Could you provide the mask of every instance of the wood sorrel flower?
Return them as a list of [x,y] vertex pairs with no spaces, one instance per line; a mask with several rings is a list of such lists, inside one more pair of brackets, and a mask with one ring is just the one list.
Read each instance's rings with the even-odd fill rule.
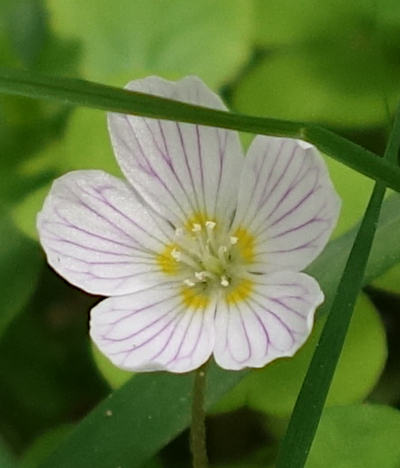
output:
[[[133,371],[167,370],[174,372],[185,372],[197,368],[213,355],[219,366],[228,369],[263,366],[275,358],[293,355],[310,334],[315,309],[324,299],[317,281],[301,272],[323,249],[337,220],[340,203],[321,157],[313,146],[299,140],[257,136],[244,158],[237,132],[196,125],[117,114],[109,114],[109,129],[116,156],[127,182],[97,170],[71,172],[55,181],[38,217],[38,231],[50,265],[68,281],[90,293],[108,296],[91,311],[90,333],[97,346],[116,366]],[[128,88],[218,109],[225,109],[220,99],[197,78],[187,77],[175,83],[154,77],[129,83]]]

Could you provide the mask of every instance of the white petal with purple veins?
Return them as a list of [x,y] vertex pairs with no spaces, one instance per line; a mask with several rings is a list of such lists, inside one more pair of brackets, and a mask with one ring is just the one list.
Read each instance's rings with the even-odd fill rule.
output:
[[255,254],[253,271],[269,272],[287,269],[298,271],[303,269],[319,254],[326,244],[337,220],[340,208],[340,200],[331,182],[324,161],[315,148],[307,143],[294,139],[257,136],[249,149],[242,175],[237,210],[234,222],[234,227],[244,226],[255,238]]
[[213,319],[215,308],[215,303],[211,301],[207,307],[192,308],[183,303],[181,293],[177,288],[164,289],[160,288],[152,288],[129,295],[109,298],[103,301],[91,311],[90,332],[92,338],[100,350],[116,365],[121,368],[134,371],[145,371],[166,370],[179,373],[191,371],[204,363],[211,355],[214,344],[214,332]]
[[278,357],[292,356],[306,340],[311,332],[315,309],[323,302],[323,295],[317,282],[306,274],[294,272],[283,271],[266,275],[254,275],[252,288],[248,296],[239,302],[228,302],[222,299],[218,302],[215,323],[215,341],[214,356],[217,363],[223,368],[237,370],[247,367],[261,367]]
[[[111,113],[109,117],[109,127],[112,141],[117,158],[125,175],[139,193],[157,210],[177,224],[183,224],[195,213],[200,213],[211,219],[221,215],[228,218],[235,208],[237,187],[243,163],[243,156],[237,132],[198,125]],[[151,77],[135,81],[128,84],[127,89],[148,93],[190,103],[218,109],[226,109],[219,97],[207,88],[201,80],[195,77],[187,77],[177,82],[172,82],[156,77]]]
[[105,295],[117,295],[130,293],[142,288],[146,285],[158,284],[166,280],[157,261],[157,253],[162,252],[173,235],[173,229],[169,224],[157,215],[150,213],[144,208],[128,185],[116,178],[101,171],[74,171],[55,181],[42,209],[38,216],[37,224],[41,242],[46,252],[50,265],[68,281],[90,293]]

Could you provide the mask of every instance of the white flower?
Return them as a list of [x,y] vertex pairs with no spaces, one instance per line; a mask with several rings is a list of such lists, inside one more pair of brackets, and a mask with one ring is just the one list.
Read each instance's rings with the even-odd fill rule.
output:
[[[321,157],[313,146],[299,140],[257,136],[244,158],[237,132],[210,127],[117,114],[109,114],[109,128],[115,153],[127,182],[97,170],[71,172],[55,181],[38,218],[38,231],[50,265],[68,281],[90,293],[109,296],[91,311],[90,333],[97,346],[116,366],[133,371],[167,370],[174,372],[185,372],[197,368],[213,354],[217,363],[228,370],[262,366],[279,357],[293,355],[310,334],[315,309],[324,299],[317,281],[301,272],[323,249],[337,220],[340,203]],[[187,77],[175,83],[154,77],[129,83],[128,88],[218,109],[226,109],[220,99],[197,78]]]

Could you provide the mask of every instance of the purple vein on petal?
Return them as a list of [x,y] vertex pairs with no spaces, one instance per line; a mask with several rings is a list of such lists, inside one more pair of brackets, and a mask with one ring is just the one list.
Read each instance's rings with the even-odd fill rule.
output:
[[203,333],[204,324],[205,320],[205,311],[203,311],[202,314],[202,318],[197,337],[193,345],[192,350],[189,354],[192,355],[195,351],[195,349],[197,349],[198,344]]
[[[174,355],[166,364],[167,365],[168,365],[177,360],[180,353],[184,344],[189,329],[193,321],[195,314],[198,311],[192,311],[191,314],[190,319],[187,324],[185,330],[181,339],[178,347]],[[158,357],[158,355],[162,353],[162,351],[156,356],[154,357]],[[190,352],[189,355],[191,354]]]
[[270,188],[268,187],[270,179],[278,161],[281,155],[283,148],[283,143],[282,141],[279,149],[277,155],[266,182],[264,185],[263,193],[260,197],[260,203],[259,207],[261,208],[261,206],[267,204],[270,197],[273,194],[277,187],[281,182],[293,160],[298,147],[296,144],[292,149],[292,152],[285,165],[282,169],[280,174]]
[[254,254],[255,257],[266,254],[270,255],[272,254],[276,254],[293,252],[298,250],[305,249],[317,248],[319,246],[314,244],[314,242],[318,240],[322,235],[324,235],[327,229],[321,231],[312,239],[300,245],[290,248],[283,249],[269,250],[259,251]]
[[266,232],[271,228],[278,224],[286,218],[286,217],[291,215],[297,211],[309,198],[317,193],[321,188],[321,186],[317,186],[316,188],[314,187],[310,189],[310,191],[305,194],[297,203],[297,204],[292,207],[280,216],[280,217],[264,227],[264,228],[256,234],[260,236]]
[[326,201],[319,209],[315,215],[310,219],[294,227],[287,229],[276,234],[272,236],[268,234],[268,239],[272,240],[273,239],[279,238],[291,233],[299,230],[313,223],[317,223],[316,224],[320,223],[325,224],[330,223],[330,219],[326,218],[323,218],[319,217],[324,210],[325,210],[327,205]]
[[197,206],[197,211],[201,211],[200,205],[197,196],[197,188],[195,185],[194,179],[187,151],[182,132],[179,122],[175,122],[176,127],[179,138],[179,140],[184,158],[186,167],[189,175],[190,180],[192,187],[194,199]]
[[245,299],[245,303],[246,303],[248,307],[254,315],[261,326],[263,330],[265,336],[266,344],[265,355],[269,354],[268,353],[269,347],[271,343],[269,333],[264,323],[261,318],[257,312],[254,308],[250,301],[246,300]]
[[72,224],[66,220],[63,221],[65,222],[55,221],[46,221],[43,225],[49,224],[53,226],[61,226],[73,229],[80,233],[82,233],[97,239],[112,243],[122,247],[126,247],[127,248],[132,249],[132,245],[126,244],[122,242],[112,239],[108,237],[99,235],[75,225]]
[[[170,320],[165,324],[164,324],[162,328],[148,338],[143,341],[139,344],[131,344],[128,348],[113,352],[113,351],[108,352],[109,355],[114,356],[127,353],[120,364],[124,364],[128,358],[132,355],[132,353],[145,346],[155,338],[156,336],[161,334],[175,321],[179,314],[177,311]],[[107,338],[107,341],[111,343],[120,342],[113,339]],[[167,315],[169,314],[164,314]]]
[[[304,178],[304,174],[303,171],[305,167],[305,155],[303,155],[303,160],[296,173],[292,179],[288,187],[279,200],[275,204],[265,217],[265,220],[272,216],[285,200],[288,196],[298,185],[298,184],[302,182]],[[308,169],[311,171],[312,169]]]
[[[120,342],[131,339],[146,330],[150,328],[157,323],[161,321],[170,314],[175,311],[175,305],[172,305],[170,309],[169,309],[160,316],[156,318],[151,322],[147,324],[138,330],[128,335],[126,335],[120,338],[112,338],[108,335],[113,332],[114,328],[119,322],[114,323],[111,328],[106,331],[101,337],[104,339],[114,343],[115,342]],[[153,304],[149,307],[144,307],[135,311],[128,315],[124,317],[124,321],[125,320],[134,316],[141,313],[147,309],[152,307],[157,304]]]
[[[225,155],[228,137],[228,132],[226,131],[222,132],[219,128],[215,128],[216,135],[218,143],[219,169],[218,180],[216,190],[216,194],[215,207],[213,215],[216,216],[216,214],[218,203],[221,185],[223,171],[225,159]],[[221,142],[221,133],[225,134],[224,135],[224,143]]]
[[[185,211],[174,194],[160,177],[154,169],[144,152],[144,150],[136,134],[136,132],[129,119],[127,119],[128,123],[131,128],[131,132],[134,137],[141,154],[143,158],[146,162],[149,168],[150,172],[147,171],[148,175],[149,175],[157,179],[158,181],[175,202],[185,219],[187,215]],[[171,211],[167,205],[163,204],[164,207]],[[158,204],[161,201],[157,200]]]
[[[160,120],[158,120],[160,129],[162,133],[162,137],[164,141],[164,145],[166,149],[166,154],[162,151],[157,142],[154,134],[145,117],[144,122],[147,128],[150,133],[155,147],[167,165],[170,171],[173,175],[184,195],[185,195],[189,205],[194,210],[193,204],[191,199],[187,193],[185,188],[174,167],[173,160],[169,155],[167,144],[164,134],[162,130],[162,124]],[[178,128],[179,130],[179,125],[176,121]]]
[[47,239],[51,241],[63,243],[71,245],[82,248],[86,250],[98,253],[103,253],[109,255],[113,255],[121,257],[133,258],[131,254],[123,253],[116,253],[109,251],[108,251],[87,246],[83,246],[80,244],[71,240],[57,237],[54,233],[48,231],[48,234],[51,234],[51,236],[48,235],[46,236],[41,235],[43,239]]
[[205,210],[207,210],[206,199],[205,188],[204,173],[203,160],[202,151],[202,147],[200,133],[200,129],[199,125],[195,125],[196,138],[197,144],[197,151],[199,162],[200,173],[200,177],[202,192],[202,196]]
[[[100,201],[120,215],[121,217],[125,219],[148,236],[149,237],[154,239],[164,245],[164,241],[160,239],[145,229],[141,225],[137,223],[130,217],[123,212],[109,201],[102,191],[94,189],[101,197]],[[139,242],[131,236],[132,239],[137,243]],[[90,197],[90,192],[86,192],[87,193]],[[85,190],[81,186],[80,189]],[[78,197],[79,201],[81,199]]]
[[[116,230],[129,239],[138,244],[137,239],[136,239],[130,234],[125,231],[119,226],[92,207],[82,200],[82,198],[78,197],[79,203],[84,207],[90,212],[94,214],[111,226]],[[134,225],[135,223],[127,217],[128,221],[129,219]]]
[[172,338],[175,334],[178,327],[185,317],[185,314],[181,313],[178,313],[176,317],[175,323],[173,324],[172,329],[169,334],[164,344],[159,351],[152,356],[150,360],[150,361],[154,361],[157,358],[167,349],[171,342]]
[[291,338],[292,342],[292,346],[296,343],[295,334],[301,334],[301,333],[294,330],[289,327],[278,315],[256,300],[254,300],[254,303],[258,305],[261,309],[268,313],[271,316],[279,323],[280,323],[282,327],[286,330]]
[[251,357],[252,353],[251,341],[249,337],[245,322],[243,318],[242,312],[240,306],[239,308],[237,304],[235,304],[237,311],[235,312],[239,314],[241,326],[243,330],[247,345],[248,351],[248,357],[242,360],[237,362],[242,362],[246,361]]
[[[297,297],[295,296],[288,296],[280,298],[280,299],[269,296],[263,294],[258,291],[255,291],[254,294],[261,297],[262,298],[277,304],[281,306],[287,310],[302,318],[302,319],[306,319],[307,315],[302,314],[298,311],[290,307],[281,300],[281,299]],[[305,299],[304,302],[306,302]]]
[[275,170],[278,161],[282,151],[284,142],[281,141],[278,148],[272,165],[269,171],[265,181],[263,181],[264,173],[263,174],[264,167],[267,162],[268,157],[267,155],[270,149],[270,141],[267,145],[262,156],[262,160],[260,169],[256,173],[256,178],[255,182],[253,186],[251,197],[248,199],[252,200],[257,189],[257,184],[262,181],[264,186],[258,200],[257,209],[249,220],[246,220],[246,224],[250,227],[255,220],[256,220],[258,215],[261,208],[265,203],[264,198],[269,196],[273,192],[273,188],[270,189],[268,193],[267,192],[269,188],[270,181]]
[[[137,314],[143,311],[147,310],[164,302],[166,302],[164,298],[158,301],[153,303],[149,305],[144,306],[137,309],[132,310],[132,308],[131,307],[127,308],[118,307],[117,309],[112,309],[116,312],[128,312],[127,314],[122,316],[117,319],[110,322],[104,322],[104,325],[115,325],[126,319],[136,315]],[[112,332],[113,328],[112,326],[111,328],[107,330],[107,334]],[[170,297],[169,296],[168,300],[173,299],[178,295],[174,295]]]

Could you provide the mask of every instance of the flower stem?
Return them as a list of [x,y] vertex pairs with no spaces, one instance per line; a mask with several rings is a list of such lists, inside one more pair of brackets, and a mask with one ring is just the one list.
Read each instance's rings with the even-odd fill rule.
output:
[[192,406],[192,418],[190,434],[190,439],[193,462],[193,468],[208,468],[208,462],[206,446],[206,435],[205,420],[204,401],[206,386],[206,377],[207,363],[206,363],[195,371]]

